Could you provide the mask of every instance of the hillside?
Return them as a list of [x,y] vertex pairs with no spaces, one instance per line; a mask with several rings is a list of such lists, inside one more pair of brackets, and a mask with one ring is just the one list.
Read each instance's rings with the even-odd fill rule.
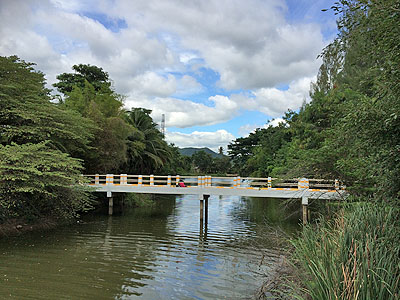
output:
[[214,157],[218,157],[221,156],[221,155],[217,153],[206,147],[202,148],[198,148],[189,147],[185,148],[180,148],[179,150],[182,155],[187,156],[191,156],[195,153],[202,150],[209,154],[214,158]]

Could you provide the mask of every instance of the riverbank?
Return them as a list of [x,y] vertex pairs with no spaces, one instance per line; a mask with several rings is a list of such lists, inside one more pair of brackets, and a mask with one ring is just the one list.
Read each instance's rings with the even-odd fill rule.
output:
[[278,300],[288,300],[299,299],[295,297],[298,295],[302,295],[303,299],[309,299],[304,292],[302,293],[304,286],[301,275],[298,268],[295,267],[290,261],[290,253],[286,253],[285,255],[281,255],[279,262],[273,270],[268,275],[269,278],[263,284],[256,292],[254,298],[256,300],[270,300],[274,299]]
[[12,219],[8,220],[4,223],[0,224],[0,239],[5,237],[16,236],[29,232],[36,231],[41,231],[50,230],[62,225],[66,225],[66,221],[61,223],[55,219],[49,218],[42,218],[33,223],[29,223],[22,219]]

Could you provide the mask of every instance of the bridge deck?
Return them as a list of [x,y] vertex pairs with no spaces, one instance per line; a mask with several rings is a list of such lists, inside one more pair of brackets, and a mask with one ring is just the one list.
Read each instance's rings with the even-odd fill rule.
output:
[[[302,178],[294,182],[279,183],[290,187],[273,187],[272,183],[273,179],[267,178],[214,177],[208,176],[203,176],[193,177],[187,176],[183,177],[186,183],[197,184],[184,187],[178,187],[175,185],[182,177],[178,176],[128,175],[124,174],[118,175],[107,174],[109,175],[84,175],[90,179],[89,185],[93,187],[99,192],[106,192],[110,198],[112,193],[124,192],[129,193],[173,194],[188,194],[199,195],[200,199],[203,195],[229,195],[255,197],[288,198],[332,199],[339,199],[344,197],[346,193],[345,190],[338,186],[337,181],[333,181],[329,184],[325,183],[315,183],[310,185],[310,180]],[[313,185],[321,188],[313,188]]]

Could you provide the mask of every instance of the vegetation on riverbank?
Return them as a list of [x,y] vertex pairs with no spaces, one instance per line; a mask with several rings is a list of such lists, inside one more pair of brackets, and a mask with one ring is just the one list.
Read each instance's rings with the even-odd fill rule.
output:
[[[307,293],[314,299],[398,299],[400,287],[400,211],[399,207],[400,185],[400,87],[399,83],[400,61],[400,29],[400,4],[396,1],[363,1],[341,1],[333,8],[341,15],[338,22],[340,33],[337,39],[329,46],[324,54],[324,63],[320,69],[330,71],[332,87],[326,91],[326,97],[334,97],[338,95],[343,104],[342,117],[336,128],[342,131],[330,131],[333,137],[324,139],[335,146],[340,155],[333,165],[341,169],[345,179],[352,182],[355,203],[347,206],[331,221],[326,221],[322,218],[319,224],[306,227],[301,235],[294,243],[295,249],[294,256],[300,264],[306,276]],[[337,90],[342,90],[341,85],[345,87],[344,93],[337,94]],[[322,71],[319,77],[320,85],[324,78]]]
[[306,227],[300,237],[293,242],[297,266],[304,275],[306,291],[312,299],[398,299],[400,276],[399,224],[400,172],[400,58],[400,3],[394,0],[380,1],[336,1],[332,8],[338,16],[338,36],[322,53],[322,63],[317,80],[311,87],[311,103],[305,103],[298,112],[288,112],[279,126],[259,129],[247,137],[238,139],[228,147],[236,171],[243,175],[288,177],[337,178],[345,182],[351,195],[351,203],[344,206],[340,213],[329,216],[330,221],[321,218],[317,223]]
[[399,299],[400,283],[400,232],[399,207],[372,203],[356,203],[346,206],[333,220],[327,221],[322,218],[319,224],[305,227],[300,237],[293,242],[296,250],[294,256],[297,262],[309,277],[304,281],[308,293],[312,299]]

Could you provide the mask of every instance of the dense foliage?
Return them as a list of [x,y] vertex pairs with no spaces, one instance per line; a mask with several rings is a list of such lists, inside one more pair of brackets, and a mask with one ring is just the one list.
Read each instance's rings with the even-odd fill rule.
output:
[[79,211],[84,211],[91,206],[86,190],[79,188],[81,167],[80,161],[71,157],[80,155],[87,150],[93,135],[94,125],[88,120],[71,111],[62,108],[50,102],[49,92],[45,87],[45,81],[42,73],[33,71],[33,65],[20,60],[16,56],[10,57],[0,57],[0,176],[0,221],[13,217],[23,217],[32,219],[44,216],[49,216],[57,218],[67,218],[75,216]]

